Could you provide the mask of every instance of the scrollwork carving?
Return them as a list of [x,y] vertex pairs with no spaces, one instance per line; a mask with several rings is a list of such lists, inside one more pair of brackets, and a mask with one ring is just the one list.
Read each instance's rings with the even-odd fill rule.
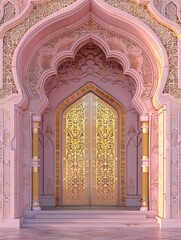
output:
[[153,0],[153,2],[155,6],[158,10],[159,11],[161,12],[161,9],[163,4],[163,0]]
[[1,25],[6,22],[14,18],[16,14],[16,10],[14,5],[9,1],[1,8],[0,19],[0,25]]
[[[3,54],[3,88],[0,92],[0,98],[4,98],[13,93],[17,93],[16,87],[13,78],[11,69],[12,57],[15,50],[18,44],[28,29],[34,25],[36,23],[42,19],[59,10],[75,2],[75,0],[62,1],[56,0],[52,0],[50,1],[46,1],[40,5],[35,5],[33,8],[32,12],[28,15],[24,21],[19,24],[8,31],[6,33],[4,37]],[[25,2],[20,0],[19,4],[23,6],[24,6]]]
[[[176,98],[181,98],[181,92],[178,88],[178,56],[177,37],[175,33],[173,31],[157,22],[155,18],[151,15],[147,8],[147,6],[136,4],[133,2],[125,0],[120,1],[118,0],[113,1],[111,0],[104,0],[112,6],[122,10],[128,13],[137,18],[143,22],[151,28],[161,40],[167,52],[169,59],[170,64],[168,80],[165,87],[164,91],[165,93],[169,93],[175,97]],[[156,0],[155,0],[155,4],[157,4],[159,8],[162,4],[162,1]]]
[[96,105],[96,145],[97,149],[96,154],[96,172],[97,170],[96,179],[96,193],[97,197],[96,198],[98,202],[111,201],[115,198],[116,194],[115,183],[115,173],[117,168],[116,163],[117,163],[116,154],[115,142],[116,126],[116,122],[114,114],[112,111],[101,104],[97,102]]
[[164,13],[165,17],[166,17],[172,21],[173,21],[179,25],[181,26],[181,20],[180,20],[181,18],[179,19],[180,16],[178,16],[177,9],[177,5],[171,1],[165,8],[165,12]]
[[3,197],[4,201],[3,206],[4,214],[4,218],[9,218],[10,216],[10,180],[10,167],[11,169],[10,162],[10,132],[8,129],[4,129],[3,132],[3,153],[4,157],[3,166]]
[[65,139],[66,152],[64,156],[64,163],[65,168],[64,177],[64,204],[70,205],[73,203],[77,203],[78,205],[83,202],[83,203],[87,203],[85,199],[87,194],[86,187],[86,180],[85,163],[86,165],[85,157],[86,159],[85,152],[85,103],[83,102],[72,109],[67,113],[66,118],[66,134]]
[[91,43],[89,43],[79,50],[79,51],[75,57],[75,60],[68,60],[62,63],[59,67],[56,76],[51,76],[47,81],[45,85],[45,89],[47,96],[56,88],[60,87],[63,84],[67,84],[71,81],[80,81],[84,79],[90,75],[95,78],[99,78],[103,82],[110,81],[114,84],[119,84],[123,88],[128,88],[130,92],[134,95],[135,91],[135,85],[134,80],[130,76],[124,75],[122,67],[117,61],[113,60],[107,61],[105,56],[102,50],[95,45]]
[[4,110],[0,109],[0,219],[3,218],[3,132],[4,122],[3,115],[3,111]]

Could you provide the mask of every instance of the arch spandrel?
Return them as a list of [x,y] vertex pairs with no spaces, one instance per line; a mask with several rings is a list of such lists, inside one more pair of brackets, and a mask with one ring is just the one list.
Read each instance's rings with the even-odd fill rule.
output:
[[[143,13],[143,11],[145,15],[145,10],[151,17],[152,13],[155,17],[158,13],[155,8],[156,4],[153,0],[148,1],[140,0],[140,1],[137,0],[133,1],[129,1],[131,2],[123,1],[121,2],[122,6],[122,8],[120,8],[118,3],[114,1],[114,5],[111,1],[105,1],[107,2],[111,5],[115,6],[117,8],[116,11],[120,9],[130,14],[143,22],[145,22],[149,27],[155,31],[156,31],[156,35],[160,37],[158,32],[160,27],[164,30],[168,30],[169,33],[169,28],[169,23],[168,25],[166,20],[165,22],[161,20],[160,16],[156,17],[156,19],[148,17],[147,16],[144,20],[141,15],[139,17],[139,13]],[[29,17],[32,17],[35,12],[34,11],[36,9],[36,5],[39,5],[39,9],[40,8],[47,4],[44,0],[41,1],[29,1],[29,5],[26,6],[26,11],[24,11],[24,15],[20,16],[20,15],[15,19],[14,24],[8,24],[9,28],[4,26],[3,35],[7,30],[8,29],[12,28],[6,33],[12,34],[14,32],[19,31],[18,28],[21,27],[21,29],[25,32],[21,32],[21,36],[17,40],[19,41],[18,42],[14,44],[8,43],[8,47],[9,45],[11,52],[11,56],[16,47],[19,52],[17,45],[22,38],[22,37],[26,35],[25,33],[28,29],[24,29],[24,25],[27,19],[28,21]],[[73,10],[73,5],[76,9],[79,4],[79,9],[81,8],[80,6],[86,6],[85,9],[91,8],[87,6],[90,4],[86,4],[90,1],[81,1],[77,0],[79,1],[75,1],[71,7]],[[165,54],[156,57],[161,60],[159,60],[164,66],[168,66]],[[166,78],[162,79],[163,77],[162,73],[161,72],[161,76],[158,77],[161,84],[159,84],[160,88],[163,89],[166,81]],[[18,86],[19,77],[17,77],[17,73],[14,74],[14,78],[17,88],[17,89],[20,94],[21,90]],[[91,2],[91,5],[103,5],[105,10],[106,8],[104,7],[109,5],[103,1],[101,3],[97,4],[97,0]],[[172,91],[171,94],[177,96],[175,97],[179,98],[179,92],[176,92]],[[54,0],[55,6],[55,12],[59,10],[56,0]],[[6,91],[2,96],[2,98],[6,97],[7,94],[11,94],[11,92],[10,91]],[[5,77],[7,73],[9,77],[13,79],[11,76],[11,73],[9,72],[4,74]],[[155,49],[155,55],[157,51],[161,53],[162,49]],[[172,72],[176,75],[178,71],[173,71],[175,70],[174,68]],[[5,33],[5,38],[7,37],[7,41],[9,39],[8,34],[6,35]],[[47,12],[47,16],[53,12]],[[15,48],[11,50],[11,44]],[[163,37],[161,37],[161,41],[163,44]],[[67,5],[72,4],[71,0]],[[160,21],[161,23],[162,24],[157,23],[156,21]],[[171,89],[170,86],[166,89],[168,90]],[[37,22],[38,21],[42,19],[37,18]],[[166,24],[168,27],[162,27]],[[32,6],[35,6],[35,9],[33,8],[32,10]],[[62,10],[62,14],[66,11]],[[162,61],[164,58],[165,64]],[[17,26],[16,28],[15,26],[14,28],[16,22]],[[158,95],[156,98],[158,102]],[[10,55],[9,55],[7,59],[9,59]],[[159,43],[156,45],[159,46]],[[161,70],[161,66],[159,67]],[[163,71],[167,71],[166,69]],[[10,89],[14,89],[13,87]],[[16,62],[15,64],[12,65],[16,65]],[[35,24],[34,21],[33,24]],[[150,44],[152,44],[151,41]],[[8,77],[5,78],[8,79]],[[87,11],[86,9],[85,12]],[[53,19],[53,14],[52,17]],[[137,22],[136,20],[135,23]],[[164,32],[166,31],[161,31]],[[163,91],[158,91],[161,92]],[[159,108],[159,103],[158,106]]]
[[[21,51],[19,52],[17,60],[19,60],[15,64],[16,66],[19,62],[19,64],[23,64],[23,59],[27,59],[27,54],[29,54],[27,51],[31,49],[31,53],[31,55],[34,50],[29,46],[34,46],[36,45],[35,42],[31,42],[31,44],[28,41],[27,37],[24,36],[24,40],[25,38],[27,43],[26,52],[25,53],[25,49]],[[160,72],[155,69],[157,68],[156,66],[158,62],[156,63],[154,63],[155,60],[153,59],[158,59],[160,57],[158,54],[158,52],[160,52],[159,54],[161,53],[160,49],[159,51],[156,52],[155,50],[157,56],[158,57],[154,58],[153,57],[150,51],[151,49],[148,44],[147,48],[144,46],[145,47],[145,51],[149,56],[148,58],[150,62],[150,63],[146,65],[154,66],[152,72],[154,72],[154,74],[158,72],[158,73]],[[86,1],[85,0],[84,4],[84,6],[82,6],[82,9],[86,10],[88,14],[89,11],[93,12],[92,11],[96,12],[97,10],[94,10],[97,8],[101,6],[96,6],[96,4],[93,5],[93,2],[90,8],[90,5],[85,5]],[[20,76],[18,79],[23,78],[22,73],[18,72],[18,74],[16,71],[15,76],[15,80],[17,75]],[[38,31],[35,38],[39,40],[39,42],[41,42],[39,38],[38,37]],[[73,6],[75,6],[74,12],[72,10],[72,14],[74,14],[76,8],[78,4]],[[115,40],[116,39],[111,39],[111,43],[112,45]],[[134,64],[135,64],[135,61],[133,60],[129,63]],[[42,29],[46,29],[43,26],[40,31],[42,35]],[[130,35],[128,36],[131,37],[130,33],[128,32],[127,31],[126,35]],[[138,54],[138,52],[136,48],[135,50],[135,54]],[[142,78],[148,80],[148,85],[150,84],[148,78]],[[117,47],[116,51],[119,52],[117,51],[122,52]],[[154,75],[154,79],[159,78]],[[20,46],[18,46],[17,51],[20,49]],[[68,12],[68,14],[70,19],[70,12]],[[19,59],[20,54],[22,57],[22,61],[20,57]],[[140,59],[139,58],[139,62],[143,61]],[[155,83],[155,89],[157,84],[158,83]],[[45,20],[43,24],[45,24],[46,27],[46,25]],[[33,38],[29,40],[34,41]],[[163,61],[162,62],[159,63],[163,65]],[[27,68],[23,71],[26,72]],[[47,33],[47,31],[45,30],[46,35]],[[115,49],[113,49],[113,50],[115,53]],[[28,56],[28,61],[30,60]],[[106,44],[108,45],[108,43],[105,43],[106,46]],[[140,56],[142,58],[141,53]],[[16,52],[16,55],[17,57],[17,53]],[[106,6],[108,6],[107,3]],[[106,13],[102,14],[105,15],[105,14]],[[110,26],[111,25],[107,26],[110,27]],[[115,28],[115,26],[112,27]],[[138,27],[136,26],[135,26],[133,27]],[[33,31],[32,34],[33,37]],[[69,39],[70,41],[72,40],[70,39]],[[144,42],[145,41],[141,42],[144,43]],[[109,46],[111,48],[112,46]],[[147,72],[145,71],[144,71],[142,72]],[[155,92],[155,90],[152,91]],[[158,106],[160,105],[158,104],[157,104]],[[52,16],[54,19],[53,15]],[[47,23],[48,25],[48,20]],[[34,31],[33,29],[31,30]],[[151,45],[151,40],[150,43]],[[113,9],[112,7],[111,9]],[[100,10],[99,8],[99,12]],[[142,25],[141,27],[143,27]],[[144,37],[143,35],[142,37]],[[115,46],[113,47],[115,48]],[[156,49],[158,50],[158,48]],[[19,53],[21,52],[21,54]],[[126,59],[125,57],[124,59]],[[124,17],[125,19],[125,16]],[[28,37],[28,34],[27,35]],[[110,45],[110,42],[109,44]],[[132,57],[131,58],[132,60]],[[163,60],[163,57],[162,59]],[[144,62],[145,64],[145,61]]]

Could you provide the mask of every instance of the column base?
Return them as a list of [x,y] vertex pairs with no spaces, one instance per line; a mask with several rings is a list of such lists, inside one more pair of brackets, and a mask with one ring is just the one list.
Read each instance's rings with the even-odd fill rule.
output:
[[0,229],[3,228],[20,228],[22,223],[23,223],[23,217],[16,219],[0,219]]
[[157,220],[159,224],[160,228],[179,228],[180,230],[181,226],[181,219],[167,219],[169,218],[165,219],[160,217],[156,217]]
[[148,211],[148,207],[140,207],[140,211]]
[[35,211],[41,211],[41,207],[32,207],[32,210]]

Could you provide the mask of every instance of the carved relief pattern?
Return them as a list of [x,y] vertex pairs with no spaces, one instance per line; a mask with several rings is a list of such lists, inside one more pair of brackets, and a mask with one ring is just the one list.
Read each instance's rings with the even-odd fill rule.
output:
[[30,138],[31,140],[30,134],[30,130],[29,132],[30,127],[30,123],[29,116],[24,115],[23,118],[23,134],[24,132],[22,139],[22,146],[23,164],[22,169],[23,173],[22,180],[23,198],[23,209],[26,210],[30,210],[31,206],[31,198],[29,192],[30,194],[31,188],[30,175],[31,163],[29,155],[30,151]]
[[[96,100],[103,105],[106,103],[105,102],[102,104],[101,99],[96,96],[101,96],[102,99],[105,99],[114,105],[118,109],[120,116],[120,134],[119,138],[120,154],[119,158],[120,164],[120,170],[121,175],[119,180],[120,196],[120,202],[121,206],[125,206],[126,202],[126,175],[125,168],[126,170],[125,143],[125,112],[122,106],[110,96],[103,92],[101,90],[91,83],[88,83],[87,85],[80,89],[75,93],[61,103],[58,107],[56,113],[56,174],[56,205],[59,206],[61,201],[60,199],[61,179],[60,175],[61,169],[60,162],[60,158],[61,150],[60,152],[61,138],[61,117],[66,106],[74,102],[81,97],[78,101],[82,101],[82,97],[86,99],[85,108],[85,122],[86,126],[91,125],[90,127],[85,127],[85,143],[87,147],[85,147],[85,157],[86,164],[85,162],[86,172],[86,185],[89,185],[89,176],[92,175],[93,186],[97,185],[96,184],[96,169],[95,171],[96,165],[95,161],[96,157],[96,116],[96,110],[95,105],[96,107]],[[94,204],[98,206],[98,202],[96,196],[96,191],[96,187],[94,187],[93,192],[95,193],[91,196]],[[94,97],[90,99],[89,98],[90,91],[96,94],[95,95],[91,93]],[[114,199],[115,203],[111,202],[111,205],[116,204],[117,206],[117,199]],[[116,146],[117,148],[117,143],[115,143],[115,152],[117,151]],[[117,117],[115,117],[116,125],[117,127]],[[66,129],[65,123],[62,129]],[[89,204],[89,196],[86,202]],[[117,166],[115,169],[116,175],[117,173]],[[116,137],[117,130],[114,132]],[[64,151],[63,155],[66,156],[66,154]],[[91,133],[93,137],[89,137]],[[89,161],[90,158],[94,161]],[[92,167],[93,171],[89,169]],[[115,178],[117,182],[117,175]],[[92,143],[88,140],[91,139]],[[115,112],[112,110],[111,108],[111,112]],[[90,118],[90,114],[93,116]],[[88,130],[92,129],[92,131]],[[115,191],[117,191],[117,187]],[[89,195],[89,193],[85,194]],[[104,200],[104,204],[106,203]],[[94,172],[94,174],[91,173]]]
[[70,205],[73,203],[79,205],[83,202],[84,203],[86,194],[85,189],[85,132],[85,103],[83,102],[68,112],[66,116],[66,154],[64,157],[64,164],[66,171],[64,177],[66,180],[64,191],[67,191],[64,195],[64,204]]
[[0,13],[0,25],[1,25],[6,22],[14,18],[16,14],[15,8],[13,4],[11,2],[7,2],[4,6],[4,7],[5,8],[0,10],[4,13],[1,15]]
[[3,115],[3,111],[4,110],[0,109],[0,219],[3,218],[3,130],[4,124]]
[[52,0],[37,6],[34,6],[32,11],[23,22],[18,25],[7,31],[4,37],[3,54],[3,67],[4,65],[3,73],[3,77],[4,81],[3,90],[0,90],[0,98],[4,98],[12,93],[18,92],[16,90],[16,89],[13,78],[11,69],[12,57],[16,47],[28,29],[34,25],[34,24],[53,13],[65,7],[66,7],[76,1],[76,0],[61,1],[59,0]]
[[116,198],[115,180],[117,170],[116,168],[117,158],[115,150],[115,135],[116,131],[115,126],[115,117],[113,112],[100,104],[101,103],[96,103],[96,150],[97,148],[96,155],[96,170],[97,174],[96,179],[96,189],[97,195],[96,193],[97,200],[102,202],[114,199]]
[[171,147],[172,151],[171,152],[171,185],[171,217],[176,218],[177,218],[179,213],[177,212],[179,201],[179,185],[178,187],[179,173],[178,171],[179,167],[179,148],[178,135],[178,131],[176,128],[178,125],[179,118],[177,109],[173,109],[171,114],[172,124],[171,122],[172,127],[171,132]]
[[3,157],[4,155],[3,168],[4,171],[3,176],[3,194],[4,202],[3,204],[4,218],[9,218],[10,216],[10,181],[10,132],[8,129],[4,129],[3,134],[3,143],[4,147],[3,148]]
[[[39,71],[43,72],[43,71],[47,70],[50,66],[50,60],[46,59],[51,59],[53,55],[60,51],[69,50],[73,42],[74,41],[79,38],[85,34],[93,33],[106,40],[110,46],[110,48],[118,50],[124,53],[130,59],[131,68],[135,69],[140,75],[142,79],[143,83],[143,92],[142,97],[145,98],[149,97],[153,87],[152,83],[153,79],[151,65],[149,61],[145,52],[138,46],[125,37],[109,32],[96,24],[91,19],[81,27],[74,31],[63,36],[57,37],[57,42],[55,45],[55,40],[52,45],[51,41],[38,51],[37,55],[41,55],[42,52],[45,52],[41,59],[39,56]],[[78,59],[80,63],[86,58],[82,56],[81,60],[78,52],[76,61],[68,61],[63,65],[66,65],[67,69],[73,66],[72,71],[72,80],[76,80],[80,79],[79,73],[80,73],[78,64],[76,62]],[[107,66],[103,69],[99,67],[99,73],[97,72],[102,79],[106,81],[107,76],[106,76],[112,67],[112,64],[115,65],[116,61],[106,63],[105,60],[104,61]],[[97,54],[98,48],[93,55],[97,58]],[[119,77],[117,74],[117,79],[113,80],[118,82]],[[36,84],[38,85],[38,77],[36,77]],[[86,75],[91,74],[89,68],[89,73],[88,71]],[[59,78],[59,74],[58,72],[56,78]],[[38,89],[38,86],[36,86],[33,88]],[[30,87],[33,84],[29,83]],[[86,73],[84,69],[84,76]],[[104,55],[103,51],[101,55]],[[45,62],[44,58],[46,60],[46,64]],[[31,81],[31,78],[28,80]],[[105,59],[105,55],[103,58]]]
[[[3,98],[12,93],[17,91],[13,81],[11,70],[11,62],[13,53],[17,45],[26,31],[34,24],[43,18],[60,9],[67,6],[74,2],[73,0],[65,3],[61,3],[61,2],[57,0],[53,0],[53,1],[45,3],[39,6],[34,6],[32,13],[26,18],[24,22],[13,28],[6,33],[4,39],[4,90],[0,92],[0,97]],[[171,46],[177,46],[177,40],[176,35],[172,31],[160,24],[152,17],[148,11],[145,6],[141,6],[131,2],[128,3],[126,0],[121,1],[115,1],[105,0],[113,6],[121,9],[140,19],[152,28],[160,38],[167,50],[168,56],[169,54],[169,59],[172,59],[172,55],[174,55],[174,61],[170,69],[169,76],[169,80],[165,88],[165,92],[169,93],[177,98],[181,98],[181,92],[175,87],[179,85],[178,84],[178,69],[177,65],[178,59],[178,52],[176,47],[173,51]],[[102,36],[103,32],[98,31]]]
[[23,10],[28,2],[28,0],[16,0],[17,3],[19,7],[20,12]]
[[40,96],[37,88],[38,84],[38,80],[40,76],[41,73],[40,70],[38,62],[38,54],[36,54],[30,66],[29,73],[29,85],[26,85],[25,83],[26,90],[28,94],[30,97],[38,99],[39,97]]
[[150,124],[150,159],[154,159],[154,161],[150,161],[150,175],[152,176],[150,179],[150,206],[151,210],[158,211],[158,148],[159,150],[158,141],[158,118],[156,114],[154,115],[152,115],[152,119],[150,122],[151,126]]
[[[62,63],[59,68],[56,76],[50,77],[47,81],[45,87],[46,94],[49,95],[52,91],[54,89],[65,83],[67,84],[70,81],[80,81],[84,79],[91,74],[95,78],[99,78],[102,82],[110,81],[114,84],[118,84],[124,88],[128,87],[130,91],[135,92],[135,85],[134,80],[130,77],[124,75],[122,67],[119,63],[113,60],[109,61],[106,61],[106,58],[102,50],[93,44],[89,43],[81,49],[77,54],[74,61],[69,60]],[[130,81],[130,84],[127,83]]]
[[181,26],[181,22],[177,14],[177,5],[172,2],[171,2],[166,6],[165,11],[165,17],[166,17],[172,21],[176,22],[177,24]]
[[[52,121],[48,122],[48,120],[54,118],[54,113],[52,109],[50,108],[51,109],[46,109],[42,117],[42,121],[40,133],[40,140],[39,138],[41,148],[40,153],[40,169],[43,165],[44,167],[44,168],[49,170],[42,171],[42,180],[43,184],[42,185],[42,191],[41,195],[48,195],[50,196],[54,194],[54,165],[53,167],[51,163],[54,161],[54,135],[54,129],[51,122]],[[47,121],[47,115],[49,116]]]
[[170,185],[171,193],[171,200],[170,198],[171,204],[170,202],[171,210],[171,218],[181,218],[181,204],[180,200],[181,192],[181,110],[177,108],[173,107],[171,113],[171,148],[171,167],[170,172],[171,170],[171,181]]
[[126,146],[127,160],[126,165],[127,169],[131,169],[127,172],[127,179],[126,184],[127,182],[126,192],[127,196],[140,196],[140,189],[139,185],[141,181],[140,176],[141,175],[137,173],[139,172],[140,174],[140,168],[141,164],[140,160],[141,158],[140,154],[141,150],[140,151],[142,137],[141,132],[140,126],[139,115],[131,106],[128,107],[126,111],[127,111],[127,127],[126,136],[127,134],[126,142]]
[[164,203],[165,199],[164,190],[164,171],[165,161],[164,144],[165,144],[164,142],[166,138],[165,134],[166,134],[164,130],[164,113],[165,113],[163,109],[162,108],[162,112],[159,113],[158,118],[158,128],[161,130],[159,131],[158,132],[159,152],[159,156],[158,173],[158,215],[162,217],[164,217]]
[[169,72],[168,80],[165,87],[164,91],[165,93],[169,93],[175,97],[177,98],[181,98],[181,92],[178,88],[178,52],[177,37],[175,33],[171,30],[157,22],[154,17],[150,14],[146,6],[141,6],[143,5],[136,4],[130,1],[124,0],[121,1],[117,0],[114,1],[110,0],[104,0],[108,3],[114,7],[118,8],[128,13],[144,22],[146,24],[155,32],[162,42],[167,52],[169,60],[170,65]]
[[153,0],[153,2],[155,6],[158,10],[159,11],[161,12],[161,9],[163,4],[163,0]]

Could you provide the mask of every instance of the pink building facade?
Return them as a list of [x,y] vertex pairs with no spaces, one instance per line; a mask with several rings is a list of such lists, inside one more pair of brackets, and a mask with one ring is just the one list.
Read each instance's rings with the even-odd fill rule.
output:
[[[68,120],[63,121],[69,108],[75,110],[75,106],[91,92],[100,103],[116,114],[117,124],[114,128],[115,136],[115,179],[116,185],[115,201],[109,204],[117,207],[138,208],[142,211],[154,211],[160,227],[181,227],[181,100],[181,82],[180,78],[181,60],[181,2],[177,0],[125,0],[121,1],[101,0],[69,0],[65,1],[53,0],[3,0],[0,5],[0,126],[0,227],[20,227],[24,218],[32,211],[42,211],[47,207],[59,207],[78,204],[70,202],[66,194],[64,183],[68,186],[68,178],[64,173],[68,167],[64,163],[63,146],[67,144],[64,129]],[[94,148],[92,142],[88,140],[85,149]],[[99,200],[92,205],[107,205]],[[88,133],[87,139],[92,139],[92,134]],[[81,205],[89,205],[85,201]],[[95,105],[92,101],[90,106]]]

